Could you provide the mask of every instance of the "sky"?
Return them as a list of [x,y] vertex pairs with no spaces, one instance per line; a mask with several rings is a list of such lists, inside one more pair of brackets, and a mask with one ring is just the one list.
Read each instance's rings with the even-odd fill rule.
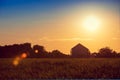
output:
[[[16,44],[28,42],[32,43],[32,45],[39,44],[39,45],[43,45],[47,51],[51,51],[55,49],[57,49],[67,54],[70,54],[70,49],[77,44],[80,43],[89,48],[91,52],[97,52],[100,48],[108,46],[109,47],[118,52],[120,52],[120,48],[119,44],[120,40],[120,0],[0,0],[0,45],[3,45]],[[89,21],[93,19],[93,22]],[[92,15],[92,19],[90,18]],[[85,22],[85,26],[83,25]],[[93,30],[91,29],[96,28]]]

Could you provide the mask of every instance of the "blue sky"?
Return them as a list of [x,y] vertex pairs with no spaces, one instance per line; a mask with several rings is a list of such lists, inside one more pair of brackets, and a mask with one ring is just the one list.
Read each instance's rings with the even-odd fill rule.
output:
[[79,3],[81,4],[86,3],[91,3],[95,2],[93,3],[106,4],[110,4],[116,6],[120,4],[120,1],[118,0],[0,0],[0,17],[1,17],[0,19],[8,19],[14,17],[19,17],[17,18],[24,16],[24,17],[27,16],[32,16],[37,14],[48,13],[52,11],[54,11],[60,8],[65,8],[63,7],[75,5]]
[[66,6],[70,3],[74,1],[69,2],[68,0],[4,0],[0,2],[0,7],[1,11],[0,15],[1,13],[0,17],[6,18],[13,17],[26,16],[39,14],[48,12],[46,13],[48,13],[52,11],[57,9],[58,8],[64,6]]

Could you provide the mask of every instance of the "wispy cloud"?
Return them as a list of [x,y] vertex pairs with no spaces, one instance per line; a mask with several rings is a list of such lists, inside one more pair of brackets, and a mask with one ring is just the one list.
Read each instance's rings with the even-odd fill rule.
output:
[[113,37],[112,40],[120,40],[120,37]]
[[91,38],[60,38],[54,39],[46,37],[44,37],[38,40],[43,41],[89,41],[94,39]]

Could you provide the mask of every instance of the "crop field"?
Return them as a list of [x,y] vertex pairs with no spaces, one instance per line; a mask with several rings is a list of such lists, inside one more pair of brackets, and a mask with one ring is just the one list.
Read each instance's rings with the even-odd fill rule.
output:
[[57,58],[53,59],[49,58],[41,58],[43,59],[37,58],[31,58],[33,59],[28,58],[21,60],[18,63],[14,64],[14,59],[10,58],[1,58],[0,61],[0,80],[11,79],[92,79],[112,79],[120,79],[120,59],[118,58],[106,58],[108,59],[102,58],[70,58],[66,59],[62,58],[58,59]]

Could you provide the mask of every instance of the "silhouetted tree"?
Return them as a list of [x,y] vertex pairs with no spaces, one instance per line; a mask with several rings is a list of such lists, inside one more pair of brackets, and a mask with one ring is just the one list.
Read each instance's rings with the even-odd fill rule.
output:
[[97,58],[96,57],[98,53],[96,52],[92,53],[91,52],[91,57],[93,58]]
[[32,56],[30,55],[33,54],[33,51],[31,47],[31,43],[23,43],[25,44],[21,44],[20,48],[21,46],[21,51],[27,53],[28,57]]
[[49,56],[53,58],[68,58],[69,56],[63,53],[58,50],[53,50],[50,54],[49,52]]
[[[31,44],[32,43],[25,43],[21,44],[16,44],[10,45],[0,46],[0,58],[13,58],[17,56],[19,56],[23,53],[26,53],[28,58],[66,58],[70,57],[70,56],[63,53],[58,50],[54,50],[51,52],[47,52],[44,47],[45,46],[35,45],[34,45],[32,49]],[[116,57],[120,57],[120,53],[118,53],[115,51],[114,51],[108,47],[102,48],[100,49],[98,53],[95,52],[90,55],[90,53],[89,49],[80,44],[77,45],[71,49],[71,57],[75,57],[75,58],[77,57],[81,58],[81,57],[83,58],[92,56],[91,57],[109,58]]]
[[33,46],[34,55],[32,56],[37,57],[41,57],[42,58],[47,57],[48,52],[45,50],[44,46],[36,45]]
[[31,48],[31,44],[29,43],[25,43],[23,44],[19,44],[7,45],[0,47],[0,57],[3,58],[12,58],[19,55],[23,53],[26,53],[28,55],[31,53],[32,49]]
[[120,57],[120,53],[117,53],[117,57]]
[[104,47],[106,48],[101,48],[98,53],[97,56],[98,57],[109,58],[116,57],[116,55],[117,53],[108,47]]

